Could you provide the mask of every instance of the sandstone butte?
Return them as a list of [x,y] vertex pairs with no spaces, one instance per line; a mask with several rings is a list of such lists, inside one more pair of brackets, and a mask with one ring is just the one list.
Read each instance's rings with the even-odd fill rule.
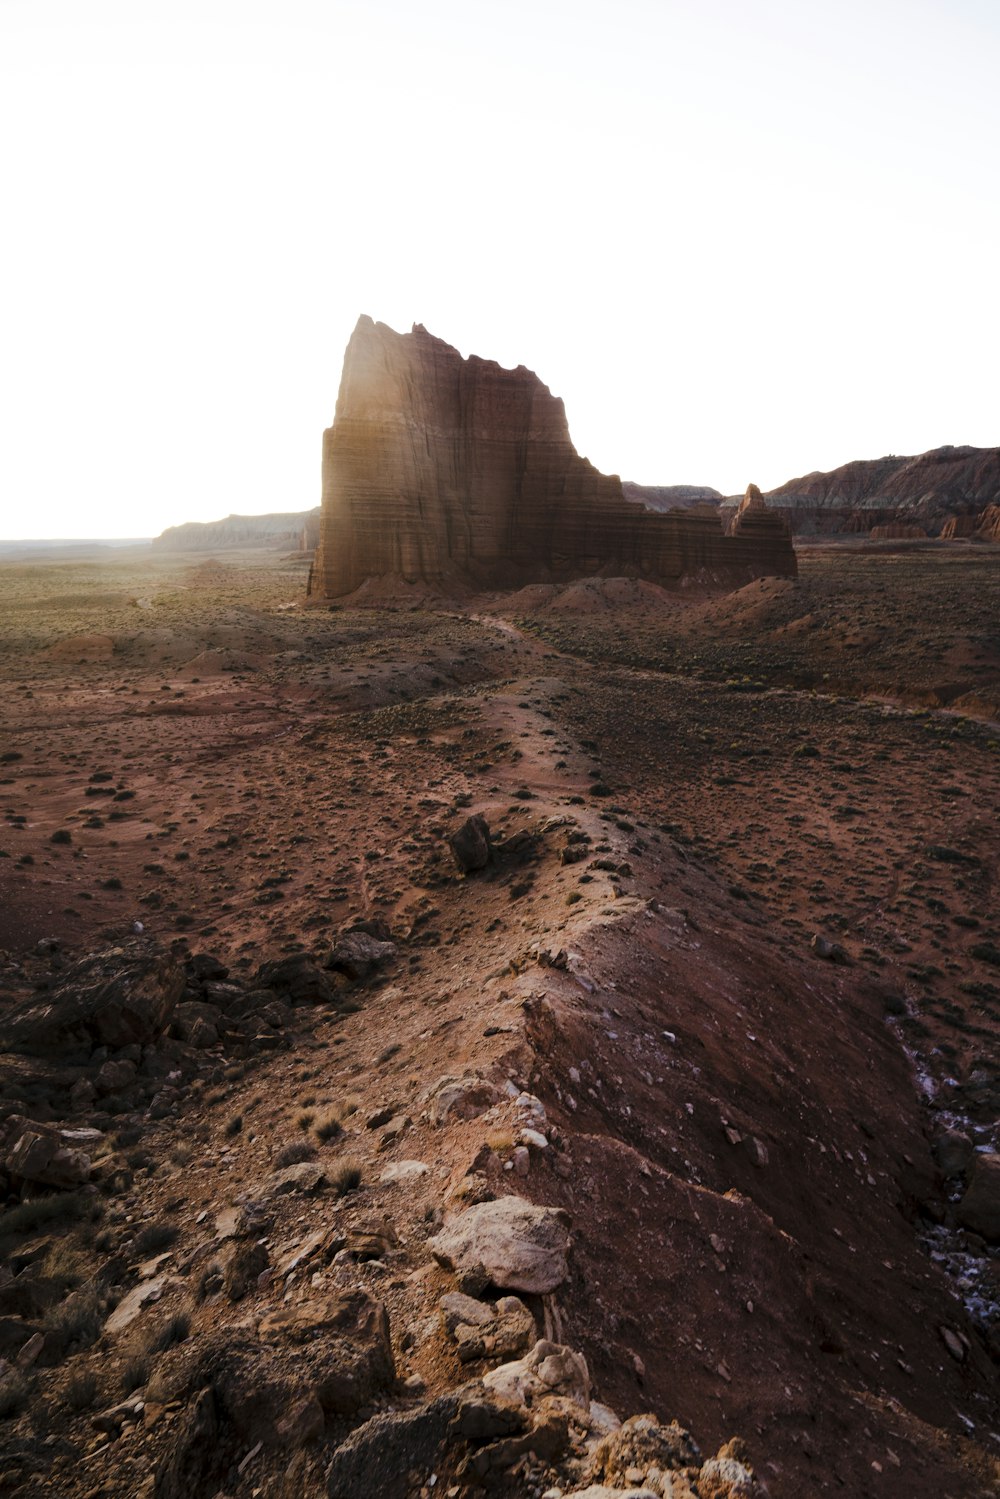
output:
[[362,315],[347,348],[334,422],[324,435],[320,537],[309,585],[311,595],[330,598],[348,595],[372,577],[442,588],[511,589],[532,582],[561,582],[589,575],[628,576],[669,585],[690,579],[735,587],[762,575],[794,576],[798,570],[787,524],[765,506],[746,527],[726,536],[717,510],[707,505],[657,512],[626,498],[620,478],[599,473],[572,445],[562,401],[523,365],[511,370],[475,356],[467,358],[418,324],[406,335]]

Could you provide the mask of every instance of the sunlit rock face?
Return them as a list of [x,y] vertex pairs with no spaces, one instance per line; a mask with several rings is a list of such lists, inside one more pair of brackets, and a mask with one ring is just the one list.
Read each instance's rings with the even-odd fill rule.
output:
[[418,325],[405,336],[362,316],[348,345],[333,426],[324,435],[320,538],[310,584],[312,593],[333,598],[352,592],[368,579],[389,577],[439,587],[501,588],[594,575],[631,576],[669,583],[694,575],[735,585],[764,574],[795,574],[795,559],[787,529],[778,524],[773,534],[726,538],[718,515],[708,508],[654,513],[624,499],[620,478],[601,474],[572,447],[562,401],[525,367],[509,370],[475,356],[468,358]]

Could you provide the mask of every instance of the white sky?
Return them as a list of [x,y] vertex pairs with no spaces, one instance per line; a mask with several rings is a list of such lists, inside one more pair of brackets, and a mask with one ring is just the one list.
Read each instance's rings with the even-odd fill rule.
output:
[[530,366],[564,400],[576,446],[603,470],[648,483],[706,483],[730,493],[860,457],[920,451],[944,443],[1000,444],[1000,4],[992,0],[312,0],[0,0],[0,537],[153,535],[172,522],[317,504],[321,431],[332,419],[344,346],[361,311],[404,331],[416,320],[467,353]]

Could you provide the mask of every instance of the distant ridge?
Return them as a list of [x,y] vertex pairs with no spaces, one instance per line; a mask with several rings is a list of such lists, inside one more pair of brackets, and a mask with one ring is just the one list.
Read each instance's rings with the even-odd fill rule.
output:
[[[769,505],[787,518],[793,532],[800,535],[870,534],[876,527],[920,527],[929,536],[990,534],[989,510],[1000,503],[1000,447],[943,446],[916,456],[889,455],[878,459],[852,461],[828,472],[816,471],[791,480],[764,495]],[[739,504],[739,497],[729,497],[723,505],[728,514]]]
[[160,551],[216,551],[228,548],[276,548],[310,550],[315,544],[315,535],[318,531],[319,507],[312,510],[293,512],[275,512],[259,515],[232,514],[221,520],[210,522],[190,522],[166,528],[152,543],[154,549]]
[[152,539],[148,537],[135,538],[36,538],[7,540],[0,537],[0,558],[11,560],[34,558],[54,560],[92,556],[100,557],[111,551],[119,551],[131,548],[149,548]]

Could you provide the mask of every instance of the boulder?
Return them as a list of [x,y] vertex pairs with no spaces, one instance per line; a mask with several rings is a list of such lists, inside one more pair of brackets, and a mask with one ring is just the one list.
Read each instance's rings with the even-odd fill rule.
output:
[[390,1387],[396,1379],[388,1316],[384,1305],[360,1290],[351,1290],[332,1297],[283,1306],[263,1317],[257,1328],[262,1343],[296,1348],[295,1367],[309,1382],[323,1410],[329,1414],[350,1414],[365,1405],[379,1391]]
[[90,1180],[91,1162],[89,1155],[57,1128],[14,1116],[5,1123],[6,1143],[3,1159],[4,1169],[13,1179],[65,1190],[81,1186]]
[[544,1294],[557,1288],[566,1279],[569,1238],[564,1212],[534,1205],[517,1196],[509,1196],[471,1206],[427,1243],[438,1262],[466,1277],[502,1289]]
[[958,1205],[958,1219],[961,1224],[991,1242],[1000,1242],[1000,1153],[982,1153],[976,1155],[968,1187]]
[[700,1469],[697,1482],[698,1499],[763,1499],[764,1489],[758,1484],[753,1471],[746,1463],[735,1457],[726,1455],[724,1449],[718,1456],[705,1462]]
[[493,856],[493,849],[490,829],[484,817],[477,814],[468,818],[448,839],[452,854],[459,869],[466,874],[483,869],[489,864]]
[[316,962],[306,952],[298,952],[279,959],[266,962],[257,970],[257,987],[270,990],[288,999],[294,1005],[305,1004],[330,1003],[336,995],[330,981]]
[[353,980],[363,980],[381,968],[396,955],[396,947],[394,943],[380,939],[364,931],[354,930],[341,936],[333,947],[326,967],[342,972]]
[[132,1044],[147,1045],[162,1034],[185,988],[184,971],[171,955],[145,940],[134,940],[95,953],[63,970],[56,985],[43,1002],[31,1002],[11,1015],[7,1028],[9,1049],[41,1055],[61,1055],[80,1051],[81,1047],[104,1046],[117,1050]]
[[109,1059],[100,1067],[95,1080],[96,1092],[105,1096],[125,1092],[134,1084],[137,1074],[137,1067],[133,1061],[125,1059]]
[[972,1164],[975,1157],[975,1147],[970,1137],[962,1131],[954,1129],[944,1129],[933,1141],[932,1150],[936,1164],[945,1178],[953,1178],[966,1172]]
[[216,1005],[197,1001],[187,1001],[178,1005],[173,1018],[171,1029],[174,1036],[195,1048],[206,1048],[217,1044],[223,1024],[222,1012]]
[[514,1359],[536,1343],[537,1331],[533,1315],[518,1297],[503,1297],[493,1306],[456,1291],[442,1297],[439,1304],[446,1330],[455,1341],[460,1362],[469,1362],[484,1359]]
[[271,1196],[279,1196],[298,1192],[313,1193],[319,1190],[328,1181],[323,1168],[311,1160],[291,1165],[272,1174],[266,1186],[266,1195]]
[[538,1341],[524,1358],[502,1365],[483,1376],[482,1383],[491,1394],[518,1406],[530,1407],[545,1396],[557,1396],[589,1411],[590,1397],[590,1378],[585,1358],[575,1350],[543,1339]]
[[588,1486],[584,1489],[577,1489],[566,1495],[564,1499],[662,1499],[662,1493],[643,1487],[636,1487],[620,1488],[600,1484]]
[[424,1097],[427,1103],[427,1115],[431,1123],[439,1128],[454,1120],[469,1120],[482,1114],[501,1098],[500,1089],[477,1074],[463,1077],[446,1076],[438,1079]]

